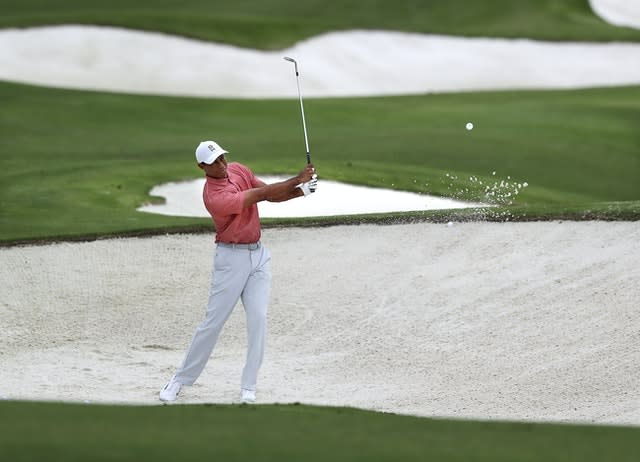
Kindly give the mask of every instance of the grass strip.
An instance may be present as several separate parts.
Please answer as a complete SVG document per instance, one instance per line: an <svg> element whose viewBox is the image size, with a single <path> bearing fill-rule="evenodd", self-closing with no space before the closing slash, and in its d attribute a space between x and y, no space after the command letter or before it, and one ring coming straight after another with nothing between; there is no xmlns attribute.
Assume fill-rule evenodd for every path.
<svg viewBox="0 0 640 462"><path fill-rule="evenodd" d="M520 461L636 461L640 455L638 441L640 428L631 427L446 420L387 414L348 408L320 407L301 405L217 405L119 406L25 402L0 402L0 452L4 459L16 462L36 460L63 461L123 461L127 460L160 462L165 460L200 461L207 457L217 460L285 461L289 460L380 461Z"/></svg>

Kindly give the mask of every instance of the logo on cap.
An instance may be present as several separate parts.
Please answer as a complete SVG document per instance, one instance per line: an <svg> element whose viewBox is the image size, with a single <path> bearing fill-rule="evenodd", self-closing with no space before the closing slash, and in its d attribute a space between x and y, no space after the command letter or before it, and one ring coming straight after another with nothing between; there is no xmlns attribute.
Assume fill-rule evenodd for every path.
<svg viewBox="0 0 640 462"><path fill-rule="evenodd" d="M209 150L213 152L215 151L215 147L212 145L208 145L208 148L211 149Z"/></svg>

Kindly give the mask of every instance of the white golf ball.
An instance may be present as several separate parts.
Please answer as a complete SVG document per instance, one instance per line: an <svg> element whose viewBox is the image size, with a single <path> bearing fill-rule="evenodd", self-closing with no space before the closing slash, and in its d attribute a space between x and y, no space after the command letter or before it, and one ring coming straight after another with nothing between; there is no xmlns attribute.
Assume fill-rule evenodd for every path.
<svg viewBox="0 0 640 462"><path fill-rule="evenodd" d="M473 123L469 122L466 125L466 129L468 130L472 130L473 128Z"/></svg>
<svg viewBox="0 0 640 462"><path fill-rule="evenodd" d="M452 223L451 221L447 223L448 228L449 227L452 227L453 225L453 221Z"/></svg>

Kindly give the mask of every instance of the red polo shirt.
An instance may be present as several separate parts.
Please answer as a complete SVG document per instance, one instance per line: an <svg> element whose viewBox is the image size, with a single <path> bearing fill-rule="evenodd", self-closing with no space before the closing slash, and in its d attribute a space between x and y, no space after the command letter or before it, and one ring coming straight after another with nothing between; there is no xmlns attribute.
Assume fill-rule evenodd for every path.
<svg viewBox="0 0 640 462"><path fill-rule="evenodd" d="M211 215L216 227L216 242L237 243L253 243L259 241L261 234L260 221L256 203L248 207L243 207L244 196L243 191L260 186L256 177L247 167L238 163L229 163L227 167L227 178L219 179L207 177L203 192L204 205Z"/></svg>

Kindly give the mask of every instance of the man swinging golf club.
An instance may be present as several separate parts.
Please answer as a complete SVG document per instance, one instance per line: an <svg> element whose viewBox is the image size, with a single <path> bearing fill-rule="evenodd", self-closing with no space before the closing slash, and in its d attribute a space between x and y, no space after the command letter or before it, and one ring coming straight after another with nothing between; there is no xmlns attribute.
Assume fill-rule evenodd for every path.
<svg viewBox="0 0 640 462"><path fill-rule="evenodd" d="M195 153L198 165L207 175L202 197L206 208L211 215L216 227L216 247L213 272L205 319L197 328L182 364L160 393L159 397L162 402L174 402L182 386L193 384L202 372L212 352L222 328L240 298L245 308L248 337L246 362L242 373L240 401L250 403L255 401L258 372L263 359L266 334L266 316L271 283L270 252L260 241L261 229L257 205L259 201L281 202L313 193L317 185L314 166L310 162L298 175L285 181L268 185L257 178L250 169L239 163L228 163L225 156L228 152L211 140L199 143Z"/></svg>

